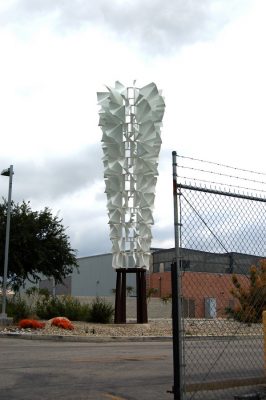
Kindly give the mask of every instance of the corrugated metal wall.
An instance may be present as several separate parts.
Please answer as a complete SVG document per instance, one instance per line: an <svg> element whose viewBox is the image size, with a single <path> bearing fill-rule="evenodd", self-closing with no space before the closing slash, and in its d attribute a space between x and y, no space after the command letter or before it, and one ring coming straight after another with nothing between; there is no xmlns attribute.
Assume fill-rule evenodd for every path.
<svg viewBox="0 0 266 400"><path fill-rule="evenodd" d="M116 271L112 267L112 254L104 254L100 255L81 258L78 259L79 269L79 273L75 270L72 275L72 296L108 296L112 295L112 291L116 286ZM127 274L127 285L136 288L136 279L135 274Z"/></svg>

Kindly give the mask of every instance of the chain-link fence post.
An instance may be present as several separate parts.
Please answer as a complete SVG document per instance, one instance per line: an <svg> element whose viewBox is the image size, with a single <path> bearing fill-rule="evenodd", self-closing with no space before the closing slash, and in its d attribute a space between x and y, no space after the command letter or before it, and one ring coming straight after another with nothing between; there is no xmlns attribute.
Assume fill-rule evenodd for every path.
<svg viewBox="0 0 266 400"><path fill-rule="evenodd" d="M179 232L178 214L177 193L177 183L176 160L176 153L175 150L172 154L173 166L173 192L174 214L175 245L175 262L173 262L171 266L172 300L172 313L173 335L173 361L174 383L173 388L174 400L182 400L184 399L182 363L183 358L182 355L182 320L181 311L182 313L181 304L181 280L180 265Z"/></svg>
<svg viewBox="0 0 266 400"><path fill-rule="evenodd" d="M264 362L265 376L266 374L266 311L263 311L263 319L262 317L263 325L264 341Z"/></svg>

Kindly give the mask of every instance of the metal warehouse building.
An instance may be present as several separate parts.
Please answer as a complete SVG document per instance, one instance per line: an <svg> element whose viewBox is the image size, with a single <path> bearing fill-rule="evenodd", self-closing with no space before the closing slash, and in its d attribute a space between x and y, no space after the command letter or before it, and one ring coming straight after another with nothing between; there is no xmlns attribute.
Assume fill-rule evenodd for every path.
<svg viewBox="0 0 266 400"><path fill-rule="evenodd" d="M96 255L86 257L78 258L78 270L75 269L71 275L65 279L63 285L57 285L55 289L55 294L70 294L74 296L111 296L116 286L116 272L112 267L112 253ZM211 275L213 280L214 274L225 275L229 280L232 273L247 275L252 264L257 264L260 257L238 253L213 253L187 249L181 249L181 270L185 273L193 273L194 279L198 279L202 280L202 272L206 276ZM147 288L154 287L158 289L157 297L161 297L171 292L170 279L169 273L171 269L171 264L175 257L175 248L169 249L153 249L149 274L147 274ZM52 281L44 278L39 285L42 288L46 287L52 291L53 287ZM135 275L127 274L127 285L136 288ZM160 286L157 282L155 287L156 276L160 277ZM164 281L169 283L163 284Z"/></svg>
<svg viewBox="0 0 266 400"><path fill-rule="evenodd" d="M116 286L116 272L112 267L112 254L110 253L103 254L79 258L77 260L79 266L77 270L75 268L71 275L64 280L64 284L56 285L55 290L55 294L61 295L62 294L68 294L74 296L100 296L107 297L112 295ZM39 288L47 288L52 292L53 288L53 284L52 280L44 279L39 284ZM133 294L136 286L134 276L129 275L127 278L127 286L132 286L134 289Z"/></svg>

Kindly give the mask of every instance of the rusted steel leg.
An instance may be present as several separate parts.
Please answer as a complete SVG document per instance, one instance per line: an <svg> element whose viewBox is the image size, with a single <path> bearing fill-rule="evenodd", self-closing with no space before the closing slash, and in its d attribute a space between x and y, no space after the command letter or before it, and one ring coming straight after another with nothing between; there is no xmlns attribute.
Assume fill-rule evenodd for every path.
<svg viewBox="0 0 266 400"><path fill-rule="evenodd" d="M146 323L148 322L147 315L147 309L146 288L146 281L145 272L144 270L140 270L136 272L136 276L137 296L137 323Z"/></svg>
<svg viewBox="0 0 266 400"><path fill-rule="evenodd" d="M118 324L126 323L126 271L121 269L117 269L116 289L115 306L115 317L114 321L117 325Z"/></svg>
<svg viewBox="0 0 266 400"><path fill-rule="evenodd" d="M121 272L122 271L118 270L116 272L117 274L116 279L116 283L115 302L115 315L114 322L117 323L115 324L120 323L121 317L120 307L121 301Z"/></svg>
<svg viewBox="0 0 266 400"><path fill-rule="evenodd" d="M122 279L121 296L121 323L126 323L126 270L123 270L122 273Z"/></svg>

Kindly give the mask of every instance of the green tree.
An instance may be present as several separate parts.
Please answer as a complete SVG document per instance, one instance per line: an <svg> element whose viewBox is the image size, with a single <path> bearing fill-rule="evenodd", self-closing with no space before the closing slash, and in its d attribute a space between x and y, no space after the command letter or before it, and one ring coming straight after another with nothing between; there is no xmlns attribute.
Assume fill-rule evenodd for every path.
<svg viewBox="0 0 266 400"><path fill-rule="evenodd" d="M18 290L28 278L32 283L37 283L40 279L40 273L49 278L54 278L55 283L59 283L77 267L76 252L71 246L61 219L57 216L53 216L50 208L45 208L41 211L33 211L30 206L30 203L24 201L20 204L12 203L11 214L11 221L9 251L8 274L8 283L14 290ZM6 220L7 212L7 201L5 200L0 206L0 279L3 277Z"/></svg>
<svg viewBox="0 0 266 400"><path fill-rule="evenodd" d="M126 288L127 296L130 296L134 291L134 287L132 286L127 286Z"/></svg>
<svg viewBox="0 0 266 400"><path fill-rule="evenodd" d="M241 322L252 323L261 322L262 318L262 313L266 308L266 260L264 259L259 261L259 266L257 267L253 265L250 269L250 274L248 278L248 284L246 285L241 284L241 283L236 275L233 275L232 278L233 287L231 290L232 295L237 299L238 303L236 307L234 308L227 307L225 311L228 315Z"/></svg>

